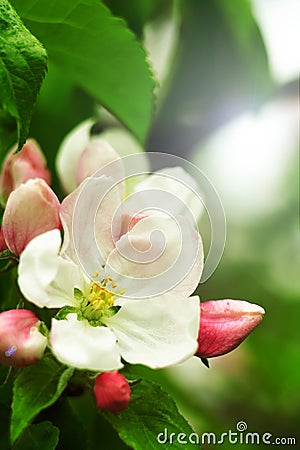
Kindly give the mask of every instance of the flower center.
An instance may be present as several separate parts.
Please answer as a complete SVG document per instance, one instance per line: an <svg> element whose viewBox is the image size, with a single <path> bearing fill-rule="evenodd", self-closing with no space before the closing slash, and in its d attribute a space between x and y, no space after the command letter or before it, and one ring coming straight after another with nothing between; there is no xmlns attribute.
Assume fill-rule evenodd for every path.
<svg viewBox="0 0 300 450"><path fill-rule="evenodd" d="M101 310L103 312L114 305L114 294L98 283L96 282L91 282L90 287L89 293L86 298L86 301L89 306L87 307L92 307L92 309L97 311Z"/></svg>
<svg viewBox="0 0 300 450"><path fill-rule="evenodd" d="M124 291L112 292L117 286L110 277L99 282L94 281L90 283L88 291L85 295L78 289L74 288L74 296L78 303L78 307L76 309L78 320L88 320L91 325L94 326L103 325L102 319L105 317L109 317L115 314L119 310L120 306L114 306L115 299L118 294L124 293Z"/></svg>

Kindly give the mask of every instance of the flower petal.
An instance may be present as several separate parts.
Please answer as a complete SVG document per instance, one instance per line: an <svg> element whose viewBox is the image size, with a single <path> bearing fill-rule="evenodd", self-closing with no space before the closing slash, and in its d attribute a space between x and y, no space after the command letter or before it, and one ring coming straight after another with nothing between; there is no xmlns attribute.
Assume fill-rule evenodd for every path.
<svg viewBox="0 0 300 450"><path fill-rule="evenodd" d="M114 247L111 226L112 228L112 219L121 201L119 190L117 186L114 187L114 178L102 176L96 177L88 178L72 193L63 200L61 207L61 216L66 236L65 237L62 253L68 255L76 264L78 260L84 269L90 276L100 269L104 263L107 256Z"/></svg>
<svg viewBox="0 0 300 450"><path fill-rule="evenodd" d="M175 215L188 215L189 211L193 214L196 221L198 221L203 211L203 203L202 203L198 185L194 178L189 175L182 167L174 167L172 168L165 168L154 173L147 177L135 186L135 192L151 190L153 189L167 192L174 196L174 201L170 200L170 196L161 195L159 206L162 210L167 211Z"/></svg>
<svg viewBox="0 0 300 450"><path fill-rule="evenodd" d="M192 297L188 299L180 299L170 294L163 296L150 299L128 301L124 304L116 315L110 318L106 319L107 326L112 329L118 339L118 344L122 357L128 362L134 364L142 364L156 369L176 364L194 355L198 347L197 340L199 326L200 310L199 297Z"/></svg>
<svg viewBox="0 0 300 450"><path fill-rule="evenodd" d="M116 338L112 332L107 327L93 327L86 321L78 321L76 314L68 314L65 320L60 320L52 319L52 324L50 336L50 340L53 353L59 361L67 365L81 369L86 369L96 371L107 371L121 369L123 366L121 362L120 355L116 342Z"/></svg>
<svg viewBox="0 0 300 450"><path fill-rule="evenodd" d="M76 170L76 174L77 186L85 179L94 175L98 176L102 175L111 176L118 180L122 180L124 177L124 168L121 161L115 162L114 164L110 164L120 159L119 155L117 153L106 140L102 139L99 137L93 137L83 150L78 160ZM123 182L119 183L120 194L123 198L125 194L125 186ZM99 169L102 172L98 173Z"/></svg>
<svg viewBox="0 0 300 450"><path fill-rule="evenodd" d="M62 142L59 148L56 161L56 167L61 182L66 192L72 192L76 187L76 166L80 155L90 140L90 130L94 122L91 118L83 122L82 122L68 133Z"/></svg>
<svg viewBox="0 0 300 450"><path fill-rule="evenodd" d="M142 298L160 295L166 292L176 292L181 297L187 297L192 294L200 281L203 265L203 249L200 235L190 223L182 217L172 218L162 213L154 213L149 216L138 221L129 232L122 236L116 244L116 248L111 252L107 260L106 269L121 289L125 289L127 298Z"/></svg>
<svg viewBox="0 0 300 450"><path fill-rule="evenodd" d="M84 282L79 270L72 262L62 258L58 254L61 242L60 231L56 229L40 235L31 240L23 252L20 258L18 281L21 291L27 300L40 307L44 307L55 308L74 304L73 297L73 293L74 287L83 288Z"/></svg>

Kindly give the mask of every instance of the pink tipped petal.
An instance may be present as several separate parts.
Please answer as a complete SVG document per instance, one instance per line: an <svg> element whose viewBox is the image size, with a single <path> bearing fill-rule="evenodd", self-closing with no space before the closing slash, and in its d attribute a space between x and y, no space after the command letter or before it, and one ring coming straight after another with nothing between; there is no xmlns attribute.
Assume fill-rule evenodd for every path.
<svg viewBox="0 0 300 450"><path fill-rule="evenodd" d="M116 371L112 372L104 372L97 376L95 380L94 391L97 407L105 411L116 413L120 412L126 409L130 401L131 392L130 387L127 381L124 376Z"/></svg>
<svg viewBox="0 0 300 450"><path fill-rule="evenodd" d="M223 355L235 349L259 324L262 320L265 312L263 308L257 305L245 301L235 300L218 300L201 303L200 324L198 339L199 346L196 355L202 358L208 358Z"/></svg>
<svg viewBox="0 0 300 450"><path fill-rule="evenodd" d="M90 130L94 122L92 119L88 119L77 126L66 135L59 148L56 161L56 166L59 177L63 187L68 194L77 188L76 177L76 169L79 157L84 149L87 145L90 139Z"/></svg>
<svg viewBox="0 0 300 450"><path fill-rule="evenodd" d="M44 180L39 179L29 180L24 184L22 184L10 194L3 216L3 232L5 240L10 250L16 255L20 255L30 241L35 237L45 232L53 229L60 228L61 224L59 215L60 205L58 199L54 193Z"/></svg>
<svg viewBox="0 0 300 450"><path fill-rule="evenodd" d="M16 146L10 151L5 159L0 177L0 194L4 200L7 200L10 193L22 183L24 183L30 179L39 178L43 179L49 185L51 181L51 176L46 167L46 162L43 154L39 146L35 140L29 138L26 142L21 151L15 154Z"/></svg>
<svg viewBox="0 0 300 450"><path fill-rule="evenodd" d="M102 168L108 164L119 159L119 155L115 151L108 142L103 139L97 138L92 138L84 149L79 157L76 168L76 180L78 185L86 178L93 175L96 171Z"/></svg>
<svg viewBox="0 0 300 450"><path fill-rule="evenodd" d="M121 202L119 191L117 187L111 189L115 181L110 177L102 176L98 178L87 178L73 193L66 197L62 203L61 211L61 215L67 240L62 249L62 253L65 253L75 261L79 260L86 272L91 275L100 269L108 255L114 247L111 227L114 214Z"/></svg>
<svg viewBox="0 0 300 450"><path fill-rule="evenodd" d="M16 310L11 310L0 313L0 363L16 367L23 367L34 363L41 358L47 344L47 339L38 330L39 320L32 311L21 309Z"/></svg>
<svg viewBox="0 0 300 450"><path fill-rule="evenodd" d="M187 297L192 294L199 282L201 276L203 264L203 250L200 235L189 222L182 217L173 218L161 213L150 213L152 214L137 221L128 233L124 234L116 243L116 247L110 254L107 260L106 269L119 286L126 290L126 298L140 298L160 295L166 292L176 293L181 297Z"/></svg>

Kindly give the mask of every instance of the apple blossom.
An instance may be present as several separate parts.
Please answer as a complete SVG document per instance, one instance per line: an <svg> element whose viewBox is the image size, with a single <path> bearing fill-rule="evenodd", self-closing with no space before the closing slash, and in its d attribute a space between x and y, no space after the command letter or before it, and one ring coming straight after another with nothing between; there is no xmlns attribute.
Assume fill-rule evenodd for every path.
<svg viewBox="0 0 300 450"><path fill-rule="evenodd" d="M200 326L198 338L199 347L195 355L204 358L208 358L223 355L235 349L259 324L262 320L265 312L263 308L255 304L252 304L246 301L234 300L215 300L201 303L200 310Z"/></svg>
<svg viewBox="0 0 300 450"><path fill-rule="evenodd" d="M55 194L44 180L40 179L30 180L16 188L9 196L3 216L2 229L5 240L8 247L14 254L20 255L30 240L36 236L49 230L60 227L60 219L59 215L60 205L58 200Z"/></svg>
<svg viewBox="0 0 300 450"><path fill-rule="evenodd" d="M16 367L23 367L34 363L41 358L47 344L47 338L40 333L38 329L40 321L33 312L25 309L16 309L0 313L0 363Z"/></svg>
<svg viewBox="0 0 300 450"><path fill-rule="evenodd" d="M123 375L117 371L112 372L105 372L98 375L95 380L94 391L97 407L103 410L108 411L113 413L117 413L122 411L126 409L130 401L131 390L129 384Z"/></svg>
<svg viewBox="0 0 300 450"><path fill-rule="evenodd" d="M164 367L178 363L192 356L197 348L197 337L199 325L199 297L186 298L191 292L186 289L186 297L168 293L161 296L132 301L126 297L119 298L120 291L112 280L108 278L101 281L90 281L78 263L59 253L61 242L59 230L52 230L33 239L27 246L20 258L18 283L25 298L40 307L62 308L57 317L52 319L50 338L52 351L58 360L65 364L81 369L87 369L97 371L108 371L117 370L122 367L121 357L126 361L133 364L141 364L154 368Z"/></svg>
<svg viewBox="0 0 300 450"><path fill-rule="evenodd" d="M135 153L142 153L143 150L138 143L130 134L127 130L116 127L111 127L99 134L92 134L91 131L95 122L91 118L82 122L69 132L63 140L59 148L56 161L57 171L63 187L67 193L72 192L86 176L90 176L96 171L104 166L120 157Z"/></svg>
<svg viewBox="0 0 300 450"><path fill-rule="evenodd" d="M79 215L79 222L74 223L74 214L80 193L85 189L87 211L94 208L93 202L98 202L101 195L110 186L111 180L105 176L90 179L63 201L61 213L64 230L64 241L62 247L59 230L52 230L33 239L27 246L20 258L18 283L25 298L40 307L63 308L52 321L50 339L52 351L59 361L70 366L98 371L119 370L122 366L121 357L129 363L146 365L152 368L164 367L178 363L192 356L196 352L199 323L199 297L188 298L193 292L199 281L203 266L203 253L201 239L194 227L187 222L181 224L190 242L180 259L180 231L170 218L160 214L140 217L128 229L125 234L120 234L121 224L114 230L115 240L112 234L112 219L120 203L120 189L111 190L98 209L96 221L96 236L101 249L91 244L88 238L91 217L85 212ZM160 230L166 237L164 252L145 264L140 261L129 260L126 256L133 246L141 255L149 246L149 237L153 230ZM182 280L181 265L185 266L187 257L193 249L199 250L193 267ZM167 270L170 265L175 267L176 282L170 289ZM157 296L149 295L153 288L158 289ZM157 243L154 238L150 250L155 250ZM79 249L74 246L75 236L78 240Z"/></svg>
<svg viewBox="0 0 300 450"><path fill-rule="evenodd" d="M139 176L131 176L126 179L127 194L141 192L146 190L159 193L169 193L169 196L164 195L160 197L159 205L161 209L165 209L176 215L185 213L189 208L197 222L203 211L203 206L197 182L181 167L164 168L148 176L144 174L150 171L147 153L143 153L141 148L134 143L128 132L114 127L96 135L89 134L93 123L90 119L80 124L65 137L59 149L57 160L57 169L64 189L70 193L86 178L96 173L102 168L101 174L121 180L126 172L123 162L130 164L138 164L140 172ZM139 159L127 161L121 157L135 153L139 153ZM125 193L123 183L119 183L122 198Z"/></svg>
<svg viewBox="0 0 300 450"><path fill-rule="evenodd" d="M12 191L18 187L21 183L25 183L28 179L40 178L46 181L46 183L50 184L51 178L50 172L47 170L45 158L39 146L35 140L29 138L19 153L15 153L17 148L16 146L9 152L4 161L0 177L0 195L5 202Z"/></svg>

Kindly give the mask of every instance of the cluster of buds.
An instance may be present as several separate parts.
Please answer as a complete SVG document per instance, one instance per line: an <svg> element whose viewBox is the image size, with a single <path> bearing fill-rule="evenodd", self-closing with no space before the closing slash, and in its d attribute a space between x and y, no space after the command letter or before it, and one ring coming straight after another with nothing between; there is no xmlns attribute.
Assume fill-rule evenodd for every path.
<svg viewBox="0 0 300 450"><path fill-rule="evenodd" d="M57 197L49 185L51 178L50 173L46 167L45 158L38 144L30 138L19 153L15 153L16 147L11 150L5 158L0 176L0 191L1 201L5 206L0 233L0 252L8 250L17 257L21 255L28 243L35 237L49 230L61 227L60 214L60 204ZM16 309L0 313L0 363L18 368L33 364L41 358L47 344L47 339L39 330L40 321L32 311L21 309Z"/></svg>
<svg viewBox="0 0 300 450"><path fill-rule="evenodd" d="M2 250L8 249L14 254L18 256L22 253L27 244L36 236L52 229L60 228L60 204L55 194L49 186L50 178L49 172L45 166L45 159L39 147L36 142L29 139L20 152L14 155L15 148L10 151L4 162L2 172L0 176L0 194L2 198L6 203L2 224L0 239L0 246Z"/></svg>
<svg viewBox="0 0 300 450"><path fill-rule="evenodd" d="M61 228L60 211L60 203L50 186L50 174L45 165L45 159L37 143L32 140L28 140L21 151L16 154L13 148L5 159L0 177L0 196L5 208L0 231L0 252L8 250L18 258L26 247L33 238L48 231ZM264 310L259 306L240 300L216 300L202 303L200 307L200 323L198 335L198 348L195 355L207 363L207 358L223 355L233 350L253 331L263 318ZM0 363L16 367L23 367L34 363L42 357L48 340L39 330L40 323L38 317L31 311L23 309L16 309L0 313ZM72 135L67 137L59 153L58 168L61 172L69 170L69 177L65 178L63 185L67 191L72 191L85 178L108 163L118 159L118 154L107 142L99 138L90 138L88 133L89 123ZM117 371L100 373L95 379L94 391L97 407L105 411L118 413L126 409L130 401L131 389L125 377ZM125 233L147 216L143 214L125 217L126 227ZM69 165L70 152L75 149L76 159Z"/></svg>

